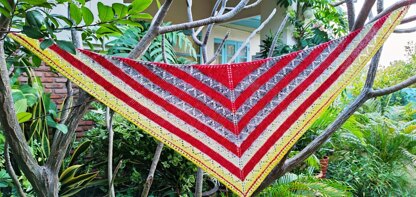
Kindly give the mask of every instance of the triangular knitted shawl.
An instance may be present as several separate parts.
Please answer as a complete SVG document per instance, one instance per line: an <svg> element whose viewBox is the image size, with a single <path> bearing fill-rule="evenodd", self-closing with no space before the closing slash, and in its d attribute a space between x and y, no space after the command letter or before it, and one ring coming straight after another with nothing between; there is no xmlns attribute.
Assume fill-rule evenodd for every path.
<svg viewBox="0 0 416 197"><path fill-rule="evenodd" d="M402 8L344 37L302 51L298 51L287 55L244 63L217 65L171 65L160 63L144 62L123 58L106 57L86 50L78 50L77 55L69 54L55 45L42 51L39 47L39 41L15 34L9 36L33 52L49 65L100 101L194 163L208 173L219 180L230 189L240 196L250 196L286 153L337 96L357 75L380 47L388 36L400 22L407 8Z"/></svg>

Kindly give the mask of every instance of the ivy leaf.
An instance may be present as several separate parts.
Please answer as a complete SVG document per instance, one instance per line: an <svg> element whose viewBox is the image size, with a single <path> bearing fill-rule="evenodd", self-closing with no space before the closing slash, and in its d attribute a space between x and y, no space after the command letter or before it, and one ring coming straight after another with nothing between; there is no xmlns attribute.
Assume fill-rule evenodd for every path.
<svg viewBox="0 0 416 197"><path fill-rule="evenodd" d="M114 17L114 13L112 8L103 4L104 3L99 2L97 6L98 6L98 12L99 18L102 22L106 22L112 20Z"/></svg>
<svg viewBox="0 0 416 197"><path fill-rule="evenodd" d="M32 114L28 112L21 112L16 115L16 116L18 120L19 123L23 123L28 121L32 118Z"/></svg>
<svg viewBox="0 0 416 197"><path fill-rule="evenodd" d="M74 46L72 42L68 41L58 40L56 42L59 47L64 50L70 53L75 54L76 54L76 51Z"/></svg>
<svg viewBox="0 0 416 197"><path fill-rule="evenodd" d="M117 18L125 18L123 17L127 16L128 11L128 7L125 5L119 3L115 3L112 5L115 15L117 15Z"/></svg>
<svg viewBox="0 0 416 197"><path fill-rule="evenodd" d="M94 16L92 12L86 7L82 7L82 14L84 21L85 25L90 25L92 24L94 20Z"/></svg>
<svg viewBox="0 0 416 197"><path fill-rule="evenodd" d="M75 4L71 3L69 3L69 7L71 19L72 18L76 24L79 24L82 20L83 13L82 13L81 9L78 8Z"/></svg>
<svg viewBox="0 0 416 197"><path fill-rule="evenodd" d="M43 40L40 44L40 48L43 50L49 47L54 43L52 39L47 39Z"/></svg>
<svg viewBox="0 0 416 197"><path fill-rule="evenodd" d="M131 9L129 10L129 14L139 13L145 10L149 7L152 2L152 0L134 0L131 5Z"/></svg>

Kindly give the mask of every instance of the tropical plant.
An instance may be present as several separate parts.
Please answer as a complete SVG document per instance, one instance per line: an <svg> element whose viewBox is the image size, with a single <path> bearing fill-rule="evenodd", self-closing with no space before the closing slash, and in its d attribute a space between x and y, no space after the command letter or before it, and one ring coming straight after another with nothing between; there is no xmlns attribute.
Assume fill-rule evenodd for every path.
<svg viewBox="0 0 416 197"><path fill-rule="evenodd" d="M323 196L327 197L338 196L352 196L350 192L351 188L341 182L335 181L328 179L319 179L309 175L297 175L292 173L288 173L283 176L279 178L276 182L263 191L259 196L263 197L286 196L284 197L301 196Z"/></svg>

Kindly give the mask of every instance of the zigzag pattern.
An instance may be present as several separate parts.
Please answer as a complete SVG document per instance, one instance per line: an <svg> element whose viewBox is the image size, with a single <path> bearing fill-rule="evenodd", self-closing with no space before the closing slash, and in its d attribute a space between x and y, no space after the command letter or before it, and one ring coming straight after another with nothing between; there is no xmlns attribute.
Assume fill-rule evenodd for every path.
<svg viewBox="0 0 416 197"><path fill-rule="evenodd" d="M76 56L69 54L55 45L43 51L39 49L39 42L20 35L11 35L11 37L32 51L58 71L102 102L192 161L218 179L237 194L243 196L251 195L272 169L308 128L372 57L403 16L407 8L403 8L388 15L369 25L342 38L328 42L312 48L283 56L245 63L222 65L171 65L159 63L143 62L117 57L107 57L85 50L79 50Z"/></svg>

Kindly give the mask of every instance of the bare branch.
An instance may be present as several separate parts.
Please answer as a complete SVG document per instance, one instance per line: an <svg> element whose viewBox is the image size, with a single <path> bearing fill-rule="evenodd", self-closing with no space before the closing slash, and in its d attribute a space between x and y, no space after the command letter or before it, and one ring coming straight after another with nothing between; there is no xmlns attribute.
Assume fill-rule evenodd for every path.
<svg viewBox="0 0 416 197"><path fill-rule="evenodd" d="M157 165L159 161L161 153L163 149L164 144L161 142L159 142L156 149L152 162L148 175L147 179L144 185L143 191L142 192L141 197L147 197L151 187L153 180L154 174L156 170Z"/></svg>
<svg viewBox="0 0 416 197"><path fill-rule="evenodd" d="M9 148L8 143L9 142L5 141L4 146L4 153L5 165L7 173L9 174L18 192L19 196L24 197L26 197L26 195L22 188L22 187L14 170L10 159Z"/></svg>
<svg viewBox="0 0 416 197"><path fill-rule="evenodd" d="M379 50L372 59L371 63L370 64L366 79L363 91L367 92L370 91L373 86L376 75L379 62L381 56L382 48L379 49Z"/></svg>
<svg viewBox="0 0 416 197"><path fill-rule="evenodd" d="M289 14L286 14L286 15L279 27L274 36L269 52L267 57L272 57L278 40L286 24L288 19L289 19Z"/></svg>
<svg viewBox="0 0 416 197"><path fill-rule="evenodd" d="M416 21L416 15L415 15L408 17L404 18L401 22L401 24L405 24L411 22Z"/></svg>
<svg viewBox="0 0 416 197"><path fill-rule="evenodd" d="M114 185L112 184L113 170L113 141L114 137L113 124L113 117L114 113L108 106L106 109L106 117L105 115L106 120L106 124L108 132L108 138L109 142L108 147L108 166L107 164L108 181L109 191L108 195L111 197L115 197Z"/></svg>
<svg viewBox="0 0 416 197"><path fill-rule="evenodd" d="M256 6L262 2L262 0L257 0L251 4L245 6L244 8L247 9L252 8Z"/></svg>
<svg viewBox="0 0 416 197"><path fill-rule="evenodd" d="M347 9L348 23L350 32L353 28L355 21L355 11L354 4L353 0L346 0Z"/></svg>
<svg viewBox="0 0 416 197"><path fill-rule="evenodd" d="M266 24L272 19L276 12L276 9L273 9L272 13L268 16L268 18L264 21L263 22L259 27L252 32L240 47L234 55L229 61L228 63L233 63L239 55L241 52L247 45L254 36L262 29L263 29Z"/></svg>
<svg viewBox="0 0 416 197"><path fill-rule="evenodd" d="M330 4L334 7L336 7L341 5L347 2L346 0L343 0Z"/></svg>
<svg viewBox="0 0 416 197"><path fill-rule="evenodd" d="M371 20L368 22L373 22L389 13L402 7L410 5L416 3L416 0L400 0L384 10L376 16Z"/></svg>
<svg viewBox="0 0 416 197"><path fill-rule="evenodd" d="M362 8L358 15L353 27L352 30L356 30L364 26L365 22L367 19L371 10L371 9L376 1L377 0L369 0L365 1Z"/></svg>
<svg viewBox="0 0 416 197"><path fill-rule="evenodd" d="M395 28L394 33L411 33L416 32L416 27L411 27L413 28L401 29L396 29Z"/></svg>
<svg viewBox="0 0 416 197"><path fill-rule="evenodd" d="M371 96L373 97L377 97L387 95L393 93L402 89L410 86L414 84L416 84L416 76L414 76L398 84L384 89L374 90L371 92Z"/></svg>
<svg viewBox="0 0 416 197"><path fill-rule="evenodd" d="M112 185L114 185L114 182L118 172L121 167L123 160L120 160L117 165L113 173L113 175L112 179L110 183Z"/></svg>
<svg viewBox="0 0 416 197"><path fill-rule="evenodd" d="M162 52L162 56L165 63L168 63L166 55L166 51L165 46L166 43L165 34L162 34L161 46Z"/></svg>
<svg viewBox="0 0 416 197"><path fill-rule="evenodd" d="M228 20L232 18L236 15L241 11L242 11L249 0L241 0L232 10L224 14L207 18L191 22L182 23L180 24L176 24L168 26L160 27L159 32L160 33L164 33L176 31L193 28L210 24L215 23L220 23Z"/></svg>
<svg viewBox="0 0 416 197"><path fill-rule="evenodd" d="M193 22L192 5L192 0L188 0L186 1L187 5L187 12L188 20L189 22ZM202 41L201 41L197 38L197 34L195 33L195 29L193 28L191 28L191 32L192 38L195 43L200 46L201 44L202 46Z"/></svg>
<svg viewBox="0 0 416 197"><path fill-rule="evenodd" d="M128 58L132 59L136 59L140 57L147 49L153 40L157 35L162 34L160 30L160 26L168 11L171 5L173 0L165 0L165 3L161 6L156 15L153 19L149 28L147 32L131 52L129 53Z"/></svg>
<svg viewBox="0 0 416 197"><path fill-rule="evenodd" d="M210 64L215 61L215 60L219 54L221 52L226 40L227 40L230 34L230 32L227 32L227 33L223 39L215 52L213 57L209 60L204 63L206 64Z"/></svg>
<svg viewBox="0 0 416 197"><path fill-rule="evenodd" d="M195 196L197 197L201 197L202 195L203 183L203 179L204 173L202 169L200 168L198 168L197 173L196 179Z"/></svg>

